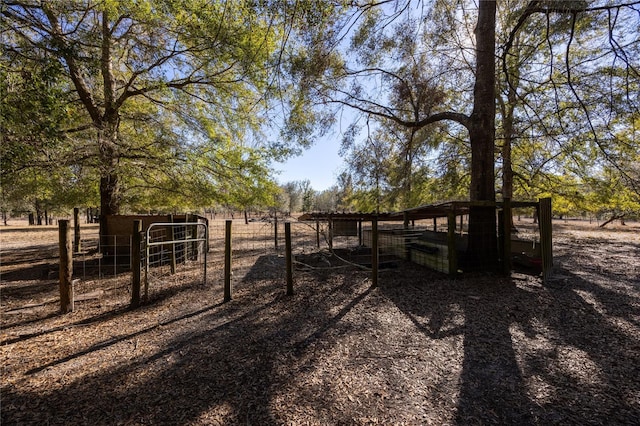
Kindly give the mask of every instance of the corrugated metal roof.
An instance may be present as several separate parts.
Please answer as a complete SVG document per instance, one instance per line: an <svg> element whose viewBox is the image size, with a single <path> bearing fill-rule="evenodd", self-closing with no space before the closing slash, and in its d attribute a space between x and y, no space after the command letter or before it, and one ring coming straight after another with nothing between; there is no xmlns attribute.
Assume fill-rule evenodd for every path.
<svg viewBox="0 0 640 426"><path fill-rule="evenodd" d="M485 207L502 208L503 202L479 201L451 201L437 204L425 205L397 212L382 212L378 213L372 212L319 212L305 213L297 219L300 221L320 221L339 220L351 221L356 220L367 221L371 221L375 219L379 221L398 221L428 219L442 217L447 217L450 212L453 212L456 216L468 214L471 207ZM523 207L536 207L539 202L524 202L514 201L510 203L512 208Z"/></svg>

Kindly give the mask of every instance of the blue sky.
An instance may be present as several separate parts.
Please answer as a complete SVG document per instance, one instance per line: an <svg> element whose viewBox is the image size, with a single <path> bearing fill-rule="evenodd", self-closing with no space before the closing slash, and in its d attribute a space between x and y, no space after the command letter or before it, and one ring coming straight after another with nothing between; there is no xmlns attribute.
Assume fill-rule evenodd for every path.
<svg viewBox="0 0 640 426"><path fill-rule="evenodd" d="M332 135L320 139L311 147L303 152L300 156L289 159L287 162L274 164L274 169L282 172L276 176L277 181L281 184L292 181L310 180L312 188L317 191L321 191L327 189L336 183L336 178L343 166L342 158L338 154L340 142L340 136Z"/></svg>

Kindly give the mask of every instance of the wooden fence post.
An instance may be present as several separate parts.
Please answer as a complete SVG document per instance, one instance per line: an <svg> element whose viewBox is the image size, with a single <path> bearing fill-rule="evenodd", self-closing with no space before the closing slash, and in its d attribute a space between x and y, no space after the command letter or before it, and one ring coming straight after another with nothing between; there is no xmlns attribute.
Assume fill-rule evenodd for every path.
<svg viewBox="0 0 640 426"><path fill-rule="evenodd" d="M334 228L334 224L333 220L332 215L329 215L328 228L328 239L329 249L332 250L333 248L333 242Z"/></svg>
<svg viewBox="0 0 640 426"><path fill-rule="evenodd" d="M232 220L226 220L225 225L225 252L224 275L224 302L228 302L232 299L231 290L231 267L232 247L231 242L232 232Z"/></svg>
<svg viewBox="0 0 640 426"><path fill-rule="evenodd" d="M545 283L550 276L554 265L553 260L552 226L552 202L551 198L543 198L539 200L538 211L541 248L543 272L543 280Z"/></svg>
<svg viewBox="0 0 640 426"><path fill-rule="evenodd" d="M176 253L177 249L176 245L174 241L176 240L175 226L170 226L168 230L169 237L172 242L170 245L170 272L172 275L176 273L177 265L177 258ZM168 217L168 222L173 224L175 221L174 215L171 213ZM164 246L160 247L164 249Z"/></svg>
<svg viewBox="0 0 640 426"><path fill-rule="evenodd" d="M291 222L285 222L285 250L286 272L286 282L287 290L286 292L287 296L291 296L294 294L293 285L293 279L292 256L291 226Z"/></svg>
<svg viewBox="0 0 640 426"><path fill-rule="evenodd" d="M316 219L316 240L317 248L320 248L320 223L319 219Z"/></svg>
<svg viewBox="0 0 640 426"><path fill-rule="evenodd" d="M74 208L74 253L79 253L81 250L81 236L79 212L79 208Z"/></svg>
<svg viewBox="0 0 640 426"><path fill-rule="evenodd" d="M132 271L132 283L131 306L136 307L140 305L141 287L141 246L142 220L134 220L133 225L131 249Z"/></svg>
<svg viewBox="0 0 640 426"><path fill-rule="evenodd" d="M502 234L504 239L502 251L503 251L503 273L509 277L511 273L511 227L512 219L511 198L504 198L503 201L503 224L502 222L503 230Z"/></svg>
<svg viewBox="0 0 640 426"><path fill-rule="evenodd" d="M457 271L457 262L456 239L455 231L456 229L456 221L455 212L452 210L447 213L448 223L448 233L447 237L448 251L448 271L450 276L456 275Z"/></svg>
<svg viewBox="0 0 640 426"><path fill-rule="evenodd" d="M379 257L379 253L378 240L379 242L378 233L378 221L376 217L372 221L372 246L371 250L372 270L372 287L378 287L378 275Z"/></svg>
<svg viewBox="0 0 640 426"><path fill-rule="evenodd" d="M107 255L109 251L108 246L109 248L109 232L107 215L100 212L98 220L99 226L99 252L104 255Z"/></svg>
<svg viewBox="0 0 640 426"><path fill-rule="evenodd" d="M59 247L60 255L59 278L60 301L62 313L68 313L74 311L74 300L72 276L73 274L73 262L72 247L71 230L69 220L59 220Z"/></svg>
<svg viewBox="0 0 640 426"><path fill-rule="evenodd" d="M184 238L185 242L183 252L183 258L182 263L186 264L188 260L193 260L193 255L195 251L194 242L187 243L186 240L188 240L190 234L189 231L190 231L189 226L185 224L192 222L192 218L190 213L185 214Z"/></svg>
<svg viewBox="0 0 640 426"><path fill-rule="evenodd" d="M275 249L277 252L278 248L278 225L277 212L275 212L274 215L274 243Z"/></svg>

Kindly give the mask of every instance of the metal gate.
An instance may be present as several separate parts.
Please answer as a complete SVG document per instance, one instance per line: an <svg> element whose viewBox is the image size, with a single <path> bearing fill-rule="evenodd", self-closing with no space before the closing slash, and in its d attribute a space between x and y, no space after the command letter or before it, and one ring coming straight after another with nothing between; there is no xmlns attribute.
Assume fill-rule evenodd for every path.
<svg viewBox="0 0 640 426"><path fill-rule="evenodd" d="M150 283L154 288L162 284L167 284L173 278L173 285L179 285L179 280L196 279L201 272L203 284L206 285L207 275L208 228L206 223L196 222L188 222L184 223L151 223L144 234L142 248L141 265L144 269L144 288L145 300L148 296Z"/></svg>

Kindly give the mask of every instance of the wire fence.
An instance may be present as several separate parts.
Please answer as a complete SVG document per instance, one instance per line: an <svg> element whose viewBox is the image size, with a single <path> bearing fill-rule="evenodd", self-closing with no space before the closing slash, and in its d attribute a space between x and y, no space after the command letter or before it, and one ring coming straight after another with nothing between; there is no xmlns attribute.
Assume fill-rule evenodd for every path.
<svg viewBox="0 0 640 426"><path fill-rule="evenodd" d="M118 275L131 270L130 252L131 242L131 235L114 235L106 236L101 240L96 231L95 235L84 235L80 240L80 245L79 250L74 249L74 257L76 261L75 276L84 280L91 279L99 279L118 276Z"/></svg>
<svg viewBox="0 0 640 426"><path fill-rule="evenodd" d="M208 228L202 224L166 223L153 225L144 233L139 250L144 296L151 298L189 286L210 284L222 288L225 277L226 220L209 220ZM420 265L445 273L451 273L450 255L463 256L468 246L468 216L458 216L453 229L448 218L416 220L406 224L395 222L380 222L378 228L378 267L382 269ZM372 222L346 223L319 221L304 222L290 221L291 239L291 254L298 269L334 268L337 260L367 269L373 268L372 251L373 235ZM231 283L235 286L243 286L249 274L256 274L275 281L286 281L284 221L267 218L247 222L237 219L231 221L230 262ZM85 288L95 287L130 290L132 279L131 236L106 236L100 239L96 229L82 237L79 249L75 254L74 276L86 283ZM513 209L513 222L514 232L511 236L511 258L515 267L536 271L540 268L540 239L535 208ZM455 273L468 266L474 259L464 259L456 266ZM450 239L453 231L456 239Z"/></svg>

